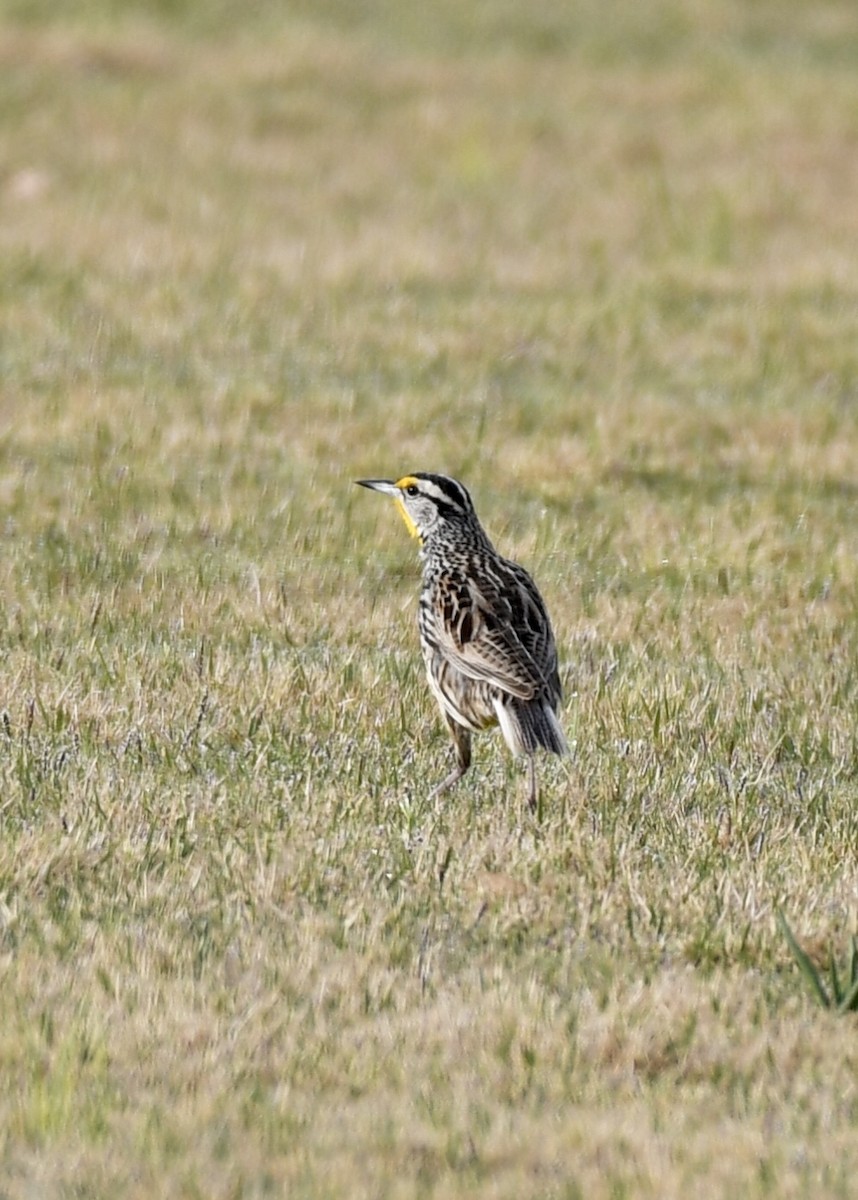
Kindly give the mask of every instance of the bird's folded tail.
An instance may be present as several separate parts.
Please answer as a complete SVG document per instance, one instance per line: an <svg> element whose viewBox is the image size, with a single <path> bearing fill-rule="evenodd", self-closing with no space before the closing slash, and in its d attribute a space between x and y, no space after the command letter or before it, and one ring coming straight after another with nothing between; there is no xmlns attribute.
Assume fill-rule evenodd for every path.
<svg viewBox="0 0 858 1200"><path fill-rule="evenodd" d="M527 701L508 696L494 700L494 705L503 736L513 755L532 754L540 747L555 754L564 755L568 753L568 747L561 727L556 715L548 702L544 699Z"/></svg>

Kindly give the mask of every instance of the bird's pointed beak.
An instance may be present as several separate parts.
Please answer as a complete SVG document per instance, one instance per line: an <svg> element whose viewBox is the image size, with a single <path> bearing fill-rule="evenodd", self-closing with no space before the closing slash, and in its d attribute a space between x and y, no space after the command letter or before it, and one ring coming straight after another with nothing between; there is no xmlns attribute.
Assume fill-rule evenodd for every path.
<svg viewBox="0 0 858 1200"><path fill-rule="evenodd" d="M395 499L396 505L411 536L422 543L423 539L417 527L408 512L404 503L402 489L399 484L389 480L359 480L355 482L361 486L389 495ZM405 481L400 480L400 484Z"/></svg>
<svg viewBox="0 0 858 1200"><path fill-rule="evenodd" d="M392 480L376 479L366 479L355 481L358 485L395 497L400 496L400 491Z"/></svg>

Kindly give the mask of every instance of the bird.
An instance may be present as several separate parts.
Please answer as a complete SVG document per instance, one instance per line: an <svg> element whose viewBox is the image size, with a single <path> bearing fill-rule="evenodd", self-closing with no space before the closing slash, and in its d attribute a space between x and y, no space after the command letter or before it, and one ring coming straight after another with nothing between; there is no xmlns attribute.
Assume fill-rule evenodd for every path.
<svg viewBox="0 0 858 1200"><path fill-rule="evenodd" d="M561 756L569 752L557 714L562 697L555 638L545 604L528 570L498 553L479 521L470 494L462 483L445 475L419 471L394 480L361 478L356 484L393 498L410 534L419 541L423 575L418 608L418 624L422 654L431 691L437 701L455 747L456 765L430 794L433 800L455 785L471 767L473 734L498 725L513 756L528 756L529 780L528 805L537 812L538 796L535 755L540 748Z"/></svg>

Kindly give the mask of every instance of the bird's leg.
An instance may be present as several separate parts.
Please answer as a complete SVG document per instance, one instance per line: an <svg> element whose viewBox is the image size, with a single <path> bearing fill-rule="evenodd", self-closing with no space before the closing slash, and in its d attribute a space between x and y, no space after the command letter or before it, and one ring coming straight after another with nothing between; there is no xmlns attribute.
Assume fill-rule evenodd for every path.
<svg viewBox="0 0 858 1200"><path fill-rule="evenodd" d="M454 768L430 794L430 800L434 800L445 792L462 778L471 765L471 733L445 714L445 719L455 745L457 762Z"/></svg>
<svg viewBox="0 0 858 1200"><path fill-rule="evenodd" d="M529 785L528 802L528 807L532 813L538 813L538 791L536 771L536 763L535 754L531 753L528 757Z"/></svg>

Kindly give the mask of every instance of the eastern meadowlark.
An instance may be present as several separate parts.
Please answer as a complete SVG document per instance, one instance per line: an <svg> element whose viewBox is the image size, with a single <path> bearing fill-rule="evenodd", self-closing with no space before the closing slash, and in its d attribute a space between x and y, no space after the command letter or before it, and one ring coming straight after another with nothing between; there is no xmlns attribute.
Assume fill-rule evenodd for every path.
<svg viewBox="0 0 858 1200"><path fill-rule="evenodd" d="M462 484L444 475L418 472L393 481L373 479L356 481L362 486L393 496L410 533L420 541L423 576L418 613L421 646L430 687L441 709L456 749L456 766L432 792L433 799L456 783L471 766L471 734L498 724L512 754L529 756L529 805L535 810L537 802L535 752L540 747L562 756L568 749L556 713L562 696L554 636L543 599L527 570L498 554L478 520L470 495Z"/></svg>

